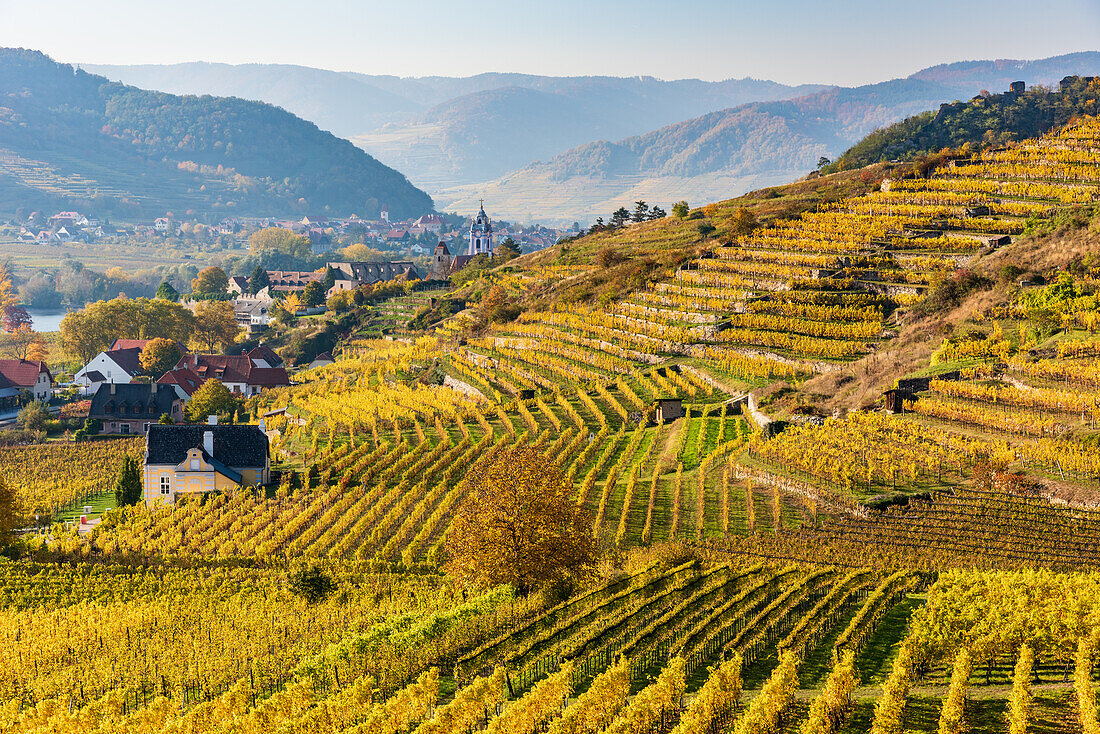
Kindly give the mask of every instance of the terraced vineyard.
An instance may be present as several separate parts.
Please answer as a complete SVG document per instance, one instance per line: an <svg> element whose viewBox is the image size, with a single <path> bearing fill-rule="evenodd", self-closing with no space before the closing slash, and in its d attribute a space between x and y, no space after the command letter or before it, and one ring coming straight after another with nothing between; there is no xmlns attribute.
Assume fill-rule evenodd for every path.
<svg viewBox="0 0 1100 734"><path fill-rule="evenodd" d="M975 273L1100 201L1100 123L1088 117L1040 140L955 156L925 177L883 181L877 191L690 247L692 221L638 226L636 242L666 241L692 255L626 296L597 306L560 302L487 327L474 309L407 340L350 339L332 365L301 373L297 386L263 393L248 408L268 420L283 481L266 492L241 491L167 508L115 511L88 537L62 533L26 551L43 565L7 564L0 599L4 731L587 732L713 732L1092 731L1097 728L1093 667L1100 627L1098 485L1100 268L1084 255L1035 288L989 279L985 300L944 299L945 287ZM518 598L509 587L473 591L446 572L453 516L471 492L471 468L519 444L535 447L566 476L602 556L591 578ZM853 379L922 339L927 349L881 402L850 411L798 410L835 397L813 392L833 373ZM476 288L499 286L511 298L547 293L579 276L575 266L491 271ZM331 575L331 593L312 605L303 600L298 569L315 564ZM81 651L107 647L117 654L86 671ZM920 311L938 297L951 317ZM143 567L172 569L160 579Z"/></svg>

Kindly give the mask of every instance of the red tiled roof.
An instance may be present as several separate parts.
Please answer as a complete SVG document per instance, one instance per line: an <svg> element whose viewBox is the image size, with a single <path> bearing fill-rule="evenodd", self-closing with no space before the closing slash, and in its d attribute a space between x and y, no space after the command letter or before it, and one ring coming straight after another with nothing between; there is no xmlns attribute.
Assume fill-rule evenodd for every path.
<svg viewBox="0 0 1100 734"><path fill-rule="evenodd" d="M189 354L182 357L176 368L185 367L190 369L203 381L210 378L216 378L223 382L247 383L249 371L252 367L251 360L245 355L223 355Z"/></svg>
<svg viewBox="0 0 1100 734"><path fill-rule="evenodd" d="M132 339L116 339L113 344L109 347L108 351L113 351L121 349L131 349L133 348L142 349L152 340Z"/></svg>
<svg viewBox="0 0 1100 734"><path fill-rule="evenodd" d="M43 362L36 360L6 359L0 359L0 386L5 387L11 386L28 389L34 387L40 373L45 371L52 381L52 376Z"/></svg>
<svg viewBox="0 0 1100 734"><path fill-rule="evenodd" d="M158 384L174 384L180 386L188 396L192 395L201 385L203 380L191 370L187 368L178 368L165 373L158 381Z"/></svg>
<svg viewBox="0 0 1100 734"><path fill-rule="evenodd" d="M173 372L185 369L192 373L200 384L208 379L213 378L223 382L269 387L290 384L287 372L283 367L263 368L254 366L249 355L225 355L189 354L184 356L176 366Z"/></svg>

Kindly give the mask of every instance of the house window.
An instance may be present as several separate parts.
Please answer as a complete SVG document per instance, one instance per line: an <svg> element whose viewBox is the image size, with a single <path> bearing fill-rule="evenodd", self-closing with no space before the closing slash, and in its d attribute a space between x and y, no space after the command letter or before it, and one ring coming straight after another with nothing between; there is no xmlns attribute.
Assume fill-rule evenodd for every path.
<svg viewBox="0 0 1100 734"><path fill-rule="evenodd" d="M131 433L131 427L129 423L122 423L119 425L120 433L127 434Z"/></svg>
<svg viewBox="0 0 1100 734"><path fill-rule="evenodd" d="M191 458L189 465L191 471L198 471L200 468L200 462L198 458Z"/></svg>
<svg viewBox="0 0 1100 734"><path fill-rule="evenodd" d="M162 475L160 478L160 491L161 495L168 495L170 492L170 477L166 475Z"/></svg>

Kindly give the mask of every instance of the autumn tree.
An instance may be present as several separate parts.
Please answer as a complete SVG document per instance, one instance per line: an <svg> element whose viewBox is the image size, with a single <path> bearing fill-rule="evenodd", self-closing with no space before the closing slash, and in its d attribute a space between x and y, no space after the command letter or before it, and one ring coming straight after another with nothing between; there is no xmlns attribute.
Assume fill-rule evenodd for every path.
<svg viewBox="0 0 1100 734"><path fill-rule="evenodd" d="M34 361L47 361L49 357L49 347L44 337L39 332L33 332L33 335L25 350L23 359Z"/></svg>
<svg viewBox="0 0 1100 734"><path fill-rule="evenodd" d="M0 546L2 546L19 524L19 512L16 491L4 478L0 476Z"/></svg>
<svg viewBox="0 0 1100 734"><path fill-rule="evenodd" d="M139 298L118 298L108 301L101 301L89 304L82 310L69 313L62 320L59 328L63 349L86 363L99 352L105 350L117 339L152 339L160 337L186 343L190 340L195 329L196 317L189 309L167 300Z"/></svg>
<svg viewBox="0 0 1100 734"><path fill-rule="evenodd" d="M28 311L24 307L12 305L5 308L3 315L3 325L5 332L12 333L23 327L32 327L33 321Z"/></svg>
<svg viewBox="0 0 1100 734"><path fill-rule="evenodd" d="M28 324L22 324L11 331L1 351L9 358L31 360L45 360L48 355L48 347L43 336L37 332Z"/></svg>
<svg viewBox="0 0 1100 734"><path fill-rule="evenodd" d="M575 501L573 485L554 462L529 444L508 448L474 466L466 478L470 489L454 520L447 542L450 570L468 582L488 586L510 583L521 593L571 577L585 574L594 562L595 546L591 533L591 519Z"/></svg>
<svg viewBox="0 0 1100 734"><path fill-rule="evenodd" d="M5 265L0 264L0 311L6 316L9 309L15 307L18 303L19 299L14 289L9 271Z"/></svg>
<svg viewBox="0 0 1100 734"><path fill-rule="evenodd" d="M314 307L324 304L325 300L325 289L322 283L318 281L311 281L305 288L302 294L302 303L307 307Z"/></svg>
<svg viewBox="0 0 1100 734"><path fill-rule="evenodd" d="M226 294L228 286L228 278L224 270L216 266L211 266L200 271L197 277L191 280L191 285L193 293L204 296L218 296Z"/></svg>
<svg viewBox="0 0 1100 734"><path fill-rule="evenodd" d="M217 346L227 347L235 342L240 330L232 304L225 301L205 301L197 304L195 308L195 326L193 334L194 339L207 350L211 351Z"/></svg>
<svg viewBox="0 0 1100 734"><path fill-rule="evenodd" d="M758 224L756 216L746 207L742 206L734 212L729 221L730 233L739 236L746 236L750 234L757 228Z"/></svg>
<svg viewBox="0 0 1100 734"><path fill-rule="evenodd" d="M213 378L209 378L197 389L186 406L185 413L187 420L194 422L203 422L211 415L220 416L234 416L244 400L233 392L221 382Z"/></svg>
<svg viewBox="0 0 1100 734"><path fill-rule="evenodd" d="M301 298L298 293L292 292L282 301L282 308L290 315L295 315L302 310L304 306Z"/></svg>
<svg viewBox="0 0 1100 734"><path fill-rule="evenodd" d="M312 257L312 249L309 239L284 228L278 227L269 227L258 230L249 237L249 249L252 254L259 254L266 251L288 255L301 259Z"/></svg>
<svg viewBox="0 0 1100 734"><path fill-rule="evenodd" d="M144 371L155 379L163 375L177 364L182 356L182 352L177 342L169 339L159 338L150 341L142 350L139 355L139 361Z"/></svg>

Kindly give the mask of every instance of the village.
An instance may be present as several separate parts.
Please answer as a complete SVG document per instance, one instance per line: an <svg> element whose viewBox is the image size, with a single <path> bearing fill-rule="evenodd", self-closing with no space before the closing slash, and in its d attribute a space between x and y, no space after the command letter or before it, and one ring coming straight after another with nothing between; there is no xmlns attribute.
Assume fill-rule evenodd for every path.
<svg viewBox="0 0 1100 734"><path fill-rule="evenodd" d="M427 213L415 219L393 220L384 206L376 219L364 219L354 214L344 217L306 215L297 219L273 217L227 217L214 222L204 222L195 218L167 213L150 221L110 223L107 219L76 211L61 211L48 215L35 211L20 219L9 220L7 224L17 241L24 244L64 244L74 242L91 243L124 239L151 242L181 239L217 244L227 248L246 246L249 236L260 229L275 227L292 231L309 238L313 253L319 256L355 241L377 250L402 253L409 258L430 258L437 243L444 240L451 251L461 250L468 219L454 214ZM496 223L497 235L500 240L511 238L523 252L534 252L555 244L561 237L573 234L580 228L560 229L536 225L525 226L513 223Z"/></svg>
<svg viewBox="0 0 1100 734"><path fill-rule="evenodd" d="M390 231L436 240L430 256L419 260L330 261L312 271L258 270L249 277L227 275L213 266L199 273L219 284L216 292L172 293L172 289L157 294L196 314L205 309L231 310L237 331L219 351L192 350L182 341L154 336L142 339L118 338L61 381L43 358L0 359L0 420L28 427L22 411L31 406L81 423L83 436L145 436L147 443L143 479L145 503L172 503L179 492L206 493L244 485L264 485L270 480L271 454L263 415L257 424L239 416L245 400L271 389L291 386L294 372L335 363L330 350L312 354L304 361L286 360L263 341L278 314L292 318L320 316L337 309L370 285L446 288L450 278L472 262L493 263L500 233L482 206L461 233L437 214L425 215L410 224ZM255 222L309 237L313 245L335 227L346 228L358 220L329 221L305 218L300 222ZM47 219L49 238L97 230L104 225L73 212L63 212ZM202 390L201 405L213 404L222 407L221 424L215 411L205 414L191 402ZM158 349L172 354L172 362L157 369L152 366ZM508 258L517 255L515 242L508 237L499 245ZM209 399L220 391L229 396L228 402ZM82 532L95 525L81 520ZM158 219L153 227L160 228L169 220Z"/></svg>

